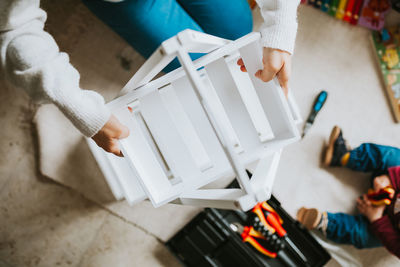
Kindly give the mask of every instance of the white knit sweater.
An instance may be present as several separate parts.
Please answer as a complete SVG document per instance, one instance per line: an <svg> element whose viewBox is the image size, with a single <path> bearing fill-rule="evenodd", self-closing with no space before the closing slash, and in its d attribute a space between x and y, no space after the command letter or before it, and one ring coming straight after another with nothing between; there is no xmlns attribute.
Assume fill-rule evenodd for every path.
<svg viewBox="0 0 400 267"><path fill-rule="evenodd" d="M85 136L91 137L101 129L110 117L110 113L104 103L103 97L94 91L84 90L79 87L79 72L70 64L68 55L60 51L54 39L48 33L43 30L46 19L46 12L39 8L40 0L0 0L0 70L7 80L15 86L24 89L37 103L54 103ZM262 44L267 47L278 48L292 53L297 29L296 12L300 0L257 0L265 22L261 30L262 36Z"/></svg>

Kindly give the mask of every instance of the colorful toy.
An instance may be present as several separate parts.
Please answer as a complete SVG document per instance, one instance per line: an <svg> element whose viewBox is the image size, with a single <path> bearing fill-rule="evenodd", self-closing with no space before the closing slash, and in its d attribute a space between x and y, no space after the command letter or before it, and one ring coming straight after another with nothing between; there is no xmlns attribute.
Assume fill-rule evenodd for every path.
<svg viewBox="0 0 400 267"><path fill-rule="evenodd" d="M385 89L390 102L395 119L398 122L400 122L400 57L399 55L400 51L399 47L400 41L400 30L399 26L395 26L382 29L382 31L378 32L372 32L372 38L373 42L376 52L377 58L381 71L383 78Z"/></svg>
<svg viewBox="0 0 400 267"><path fill-rule="evenodd" d="M374 205L377 206L386 205L390 205L391 203L391 201L395 193L395 190L390 186L388 186L376 192L373 189L369 189L367 195L368 200Z"/></svg>

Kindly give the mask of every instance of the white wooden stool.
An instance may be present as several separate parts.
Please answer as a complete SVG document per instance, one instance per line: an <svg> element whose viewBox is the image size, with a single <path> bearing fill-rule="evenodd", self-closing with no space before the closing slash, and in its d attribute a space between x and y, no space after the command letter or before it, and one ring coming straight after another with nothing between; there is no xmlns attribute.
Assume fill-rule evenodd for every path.
<svg viewBox="0 0 400 267"><path fill-rule="evenodd" d="M191 30L186 30L163 42L121 91L120 96L107 104L112 112L130 131L129 137L121 140L119 144L125 158L121 158L105 152L89 138L88 143L116 199L126 199L131 206L148 198L155 207L171 202L180 204L210 207L249 210L257 203L269 199L278 165L282 148L300 138L295 124L301 121L297 107L290 93L287 100L276 80L266 83L254 77L256 71L262 68L262 50L259 33L251 33L235 41L231 41ZM210 188L210 183L236 178L240 185L241 189ZM156 79L151 80L176 57L180 60L182 67ZM247 69L248 73L241 72L236 62L241 56ZM192 61L188 53L206 53L202 58ZM245 170L250 168L254 171L251 181Z"/></svg>

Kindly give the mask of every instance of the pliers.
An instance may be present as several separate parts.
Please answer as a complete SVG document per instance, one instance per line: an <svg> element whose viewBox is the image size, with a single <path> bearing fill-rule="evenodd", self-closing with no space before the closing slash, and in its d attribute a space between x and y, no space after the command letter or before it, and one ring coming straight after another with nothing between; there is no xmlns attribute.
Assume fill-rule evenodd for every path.
<svg viewBox="0 0 400 267"><path fill-rule="evenodd" d="M260 202L253 207L252 212L257 216L253 220L253 225L255 229L265 235L265 233L270 232L273 234L276 234L281 238L286 241L287 244L291 249L304 264L304 265L308 266L308 260L298 247L294 244L288 236L287 231L282 227L283 221L277 212L266 202Z"/></svg>
<svg viewBox="0 0 400 267"><path fill-rule="evenodd" d="M229 225L233 231L237 233L241 236L243 242L248 242L251 246L264 255L270 258L279 258L286 266L295 267L298 266L286 255L282 249L283 248L283 244L280 239L275 235L277 234L272 234L268 231L268 238L254 228L253 226L243 226L239 223L236 222ZM272 247L274 247L275 251L271 251L262 244L267 244ZM277 246L280 248L276 250ZM271 241L271 237L274 237Z"/></svg>
<svg viewBox="0 0 400 267"><path fill-rule="evenodd" d="M262 245L260 244L260 240L266 240L266 238L259 232L255 230L253 226L243 226L239 223L235 222L235 223L230 224L230 228L241 236L243 242L247 242L258 251L263 254L271 258L275 258L277 257L277 253L269 250Z"/></svg>

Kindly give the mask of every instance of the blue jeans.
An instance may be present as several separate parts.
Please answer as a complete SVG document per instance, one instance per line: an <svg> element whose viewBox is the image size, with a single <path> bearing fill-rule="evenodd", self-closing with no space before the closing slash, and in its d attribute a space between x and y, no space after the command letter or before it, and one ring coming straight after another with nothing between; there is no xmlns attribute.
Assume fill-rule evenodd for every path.
<svg viewBox="0 0 400 267"><path fill-rule="evenodd" d="M163 41L175 35L179 32L185 29L192 29L197 31L204 32L224 38L234 40L252 31L252 16L250 8L246 0L131 0L116 3L106 2L102 0L83 0L83 3L101 20L110 27L124 39L139 53L144 57L147 58L154 52ZM179 62L175 59L171 64L166 67L165 71L170 71L180 66ZM200 57L201 53L195 55L191 55L193 59Z"/></svg>
<svg viewBox="0 0 400 267"><path fill-rule="evenodd" d="M327 238L335 242L343 244L351 244L358 248L369 248L381 246L381 243L369 229L369 221L362 215L354 215L356 216L340 213L328 213L328 224L326 232ZM387 172L388 168L400 165L400 149L392 147L379 145L368 143L364 143L350 152L350 157L346 167L356 171L369 172L373 172L375 176Z"/></svg>
<svg viewBox="0 0 400 267"><path fill-rule="evenodd" d="M356 171L369 172L373 172L375 176L385 173L387 173L388 168L400 165L400 149L393 147L380 145L369 143L364 143L350 152L350 157L346 167Z"/></svg>
<svg viewBox="0 0 400 267"><path fill-rule="evenodd" d="M365 216L361 215L352 215L341 213L328 213L328 223L326 231L326 235L328 239L341 244L349 244L353 245L358 248L370 248L382 246L382 245L375 235L370 231L369 226L369 221Z"/></svg>

